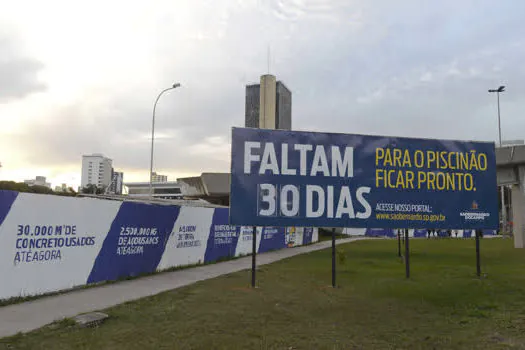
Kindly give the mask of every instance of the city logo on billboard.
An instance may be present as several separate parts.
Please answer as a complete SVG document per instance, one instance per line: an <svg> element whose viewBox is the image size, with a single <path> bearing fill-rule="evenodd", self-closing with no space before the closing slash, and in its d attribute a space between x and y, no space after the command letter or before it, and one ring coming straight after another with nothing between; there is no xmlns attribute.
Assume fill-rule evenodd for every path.
<svg viewBox="0 0 525 350"><path fill-rule="evenodd" d="M483 221L488 217L490 216L490 213L486 212L480 212L479 210L479 206L478 202L474 200L471 205L471 209L472 211L461 212L460 215L462 217L466 220L471 221Z"/></svg>

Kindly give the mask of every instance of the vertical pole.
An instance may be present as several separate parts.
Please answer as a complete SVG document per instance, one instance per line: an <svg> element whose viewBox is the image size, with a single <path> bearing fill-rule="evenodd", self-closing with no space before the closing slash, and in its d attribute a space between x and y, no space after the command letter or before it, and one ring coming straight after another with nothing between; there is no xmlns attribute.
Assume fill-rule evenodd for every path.
<svg viewBox="0 0 525 350"><path fill-rule="evenodd" d="M398 243L398 257L399 257L403 256L401 254L401 234L399 229L397 233Z"/></svg>
<svg viewBox="0 0 525 350"><path fill-rule="evenodd" d="M335 288L336 286L336 254L335 233L335 229L332 229L332 287Z"/></svg>
<svg viewBox="0 0 525 350"><path fill-rule="evenodd" d="M151 200L153 197L153 179L152 175L153 171L153 165L154 147L154 143L155 121L156 107L160 98L164 93L177 87L181 85L180 84L176 84L171 87L163 90L162 90L157 97L154 104L152 115L152 127L151 134L152 132L151 143L150 165L149 184L149 194Z"/></svg>
<svg viewBox="0 0 525 350"><path fill-rule="evenodd" d="M507 220L505 198L505 190L504 185L501 185L500 188L501 205L502 217L502 223L501 227L502 231L506 232Z"/></svg>
<svg viewBox="0 0 525 350"><path fill-rule="evenodd" d="M498 90L497 92L497 100L498 118L498 123L499 141L499 145L501 148L502 144L501 125L500 114L500 94Z"/></svg>
<svg viewBox="0 0 525 350"><path fill-rule="evenodd" d="M476 266L477 276L479 277L481 276L480 257L480 242L479 238L480 235L478 230L475 231L476 237L475 236L476 248Z"/></svg>
<svg viewBox="0 0 525 350"><path fill-rule="evenodd" d="M253 225L252 236L252 258L251 279L251 284L252 288L255 288L256 284L256 263L257 241L257 227Z"/></svg>
<svg viewBox="0 0 525 350"><path fill-rule="evenodd" d="M158 99L158 97L154 105L152 117L152 126L151 145L150 164L149 185L149 193L150 201L153 197L153 184L152 186L153 181L152 174L153 170L153 166L154 146L154 138L155 120L155 116L156 106Z"/></svg>
<svg viewBox="0 0 525 350"><path fill-rule="evenodd" d="M408 229L405 229L405 261L406 273L406 277L407 279L410 278L410 270L409 251L409 240Z"/></svg>
<svg viewBox="0 0 525 350"><path fill-rule="evenodd" d="M507 215L505 201L505 196L504 185L500 186L501 205L502 215L502 231L506 231L507 221ZM497 94L497 100L498 122L499 145L500 149L502 146L501 119L500 116L500 93L498 89Z"/></svg>

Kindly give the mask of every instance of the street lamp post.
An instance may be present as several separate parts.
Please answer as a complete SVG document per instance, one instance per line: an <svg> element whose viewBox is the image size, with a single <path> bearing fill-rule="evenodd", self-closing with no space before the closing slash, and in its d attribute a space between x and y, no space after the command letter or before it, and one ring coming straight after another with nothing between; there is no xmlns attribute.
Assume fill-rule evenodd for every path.
<svg viewBox="0 0 525 350"><path fill-rule="evenodd" d="M491 93L496 93L497 95L497 101L498 121L499 144L500 149L502 146L502 136L501 129L500 106L500 93L505 91L505 86L500 86L499 88L495 89L489 89L488 92ZM507 224L507 217L505 201L505 196L504 187L502 184L501 189L501 194L502 222L502 227L505 231Z"/></svg>
<svg viewBox="0 0 525 350"><path fill-rule="evenodd" d="M150 163L150 172L149 191L150 199L154 198L153 197L153 184L152 186L153 180L153 165L154 145L154 141L155 121L155 117L156 107L159 100L162 95L166 92L174 89L180 87L180 83L175 83L169 88L162 90L157 97L155 101L153 109L152 124L151 150Z"/></svg>

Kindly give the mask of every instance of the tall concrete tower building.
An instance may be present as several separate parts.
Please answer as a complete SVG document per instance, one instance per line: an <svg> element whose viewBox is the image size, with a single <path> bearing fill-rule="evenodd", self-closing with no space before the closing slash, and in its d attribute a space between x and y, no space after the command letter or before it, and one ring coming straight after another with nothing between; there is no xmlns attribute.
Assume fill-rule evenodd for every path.
<svg viewBox="0 0 525 350"><path fill-rule="evenodd" d="M292 120L291 115L292 109L291 105L292 101L291 91L280 81L276 81L275 75L261 75L260 84L246 85L245 116L245 126L253 128L280 129L291 130L292 126Z"/></svg>
<svg viewBox="0 0 525 350"><path fill-rule="evenodd" d="M276 129L276 80L275 76L271 75L262 75L260 81L260 99L259 128L272 129Z"/></svg>
<svg viewBox="0 0 525 350"><path fill-rule="evenodd" d="M254 84L252 85L246 85L245 112L245 127L255 128L259 128L259 120L260 88L260 84Z"/></svg>
<svg viewBox="0 0 525 350"><path fill-rule="evenodd" d="M292 130L292 97L291 92L282 82L278 81L276 84L276 129Z"/></svg>

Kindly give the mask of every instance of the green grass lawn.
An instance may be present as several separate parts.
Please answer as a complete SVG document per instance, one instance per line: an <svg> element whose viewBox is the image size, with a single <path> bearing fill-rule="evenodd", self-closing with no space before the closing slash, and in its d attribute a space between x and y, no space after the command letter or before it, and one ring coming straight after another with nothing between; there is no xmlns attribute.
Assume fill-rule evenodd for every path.
<svg viewBox="0 0 525 350"><path fill-rule="evenodd" d="M403 263L397 256L397 241L365 241L339 246L346 258L338 267L338 288L331 289L330 250L300 256L262 267L258 275L259 289L249 289L249 271L240 272L106 310L112 318L97 329L78 329L69 322L61 322L28 334L0 340L0 349L283 349L490 349L525 348L525 251L513 248L511 240L485 239L481 241L483 279L475 277L475 240L411 240L412 279L405 280Z"/></svg>

